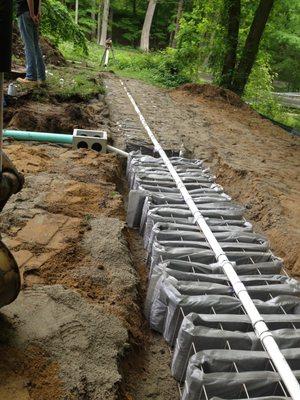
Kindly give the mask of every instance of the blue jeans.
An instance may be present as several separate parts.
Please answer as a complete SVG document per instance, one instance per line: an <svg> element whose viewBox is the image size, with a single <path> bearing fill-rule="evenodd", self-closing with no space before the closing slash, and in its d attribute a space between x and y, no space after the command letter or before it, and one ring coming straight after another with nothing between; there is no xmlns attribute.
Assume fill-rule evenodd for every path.
<svg viewBox="0 0 300 400"><path fill-rule="evenodd" d="M22 38L25 45L26 71L26 78L34 81L39 80L44 81L46 78L45 67L41 50L39 44L39 38L38 27L34 23L30 16L29 10L19 16L19 27Z"/></svg>

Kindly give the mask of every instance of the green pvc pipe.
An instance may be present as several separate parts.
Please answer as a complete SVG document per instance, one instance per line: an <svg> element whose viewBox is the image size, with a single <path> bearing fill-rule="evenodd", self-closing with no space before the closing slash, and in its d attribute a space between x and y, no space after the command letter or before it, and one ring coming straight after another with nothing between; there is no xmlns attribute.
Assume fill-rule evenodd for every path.
<svg viewBox="0 0 300 400"><path fill-rule="evenodd" d="M40 132L18 131L8 130L4 130L4 137L9 137L15 139L15 140L26 141L48 142L53 143L72 144L73 142L73 135L63 134L50 133Z"/></svg>
<svg viewBox="0 0 300 400"><path fill-rule="evenodd" d="M42 132L17 131L12 130L4 130L4 137L9 137L14 139L18 141L32 141L53 143L62 144L73 144L73 135L65 134L48 133ZM124 157L128 157L128 153L107 144L107 149L109 152L113 152L118 154Z"/></svg>

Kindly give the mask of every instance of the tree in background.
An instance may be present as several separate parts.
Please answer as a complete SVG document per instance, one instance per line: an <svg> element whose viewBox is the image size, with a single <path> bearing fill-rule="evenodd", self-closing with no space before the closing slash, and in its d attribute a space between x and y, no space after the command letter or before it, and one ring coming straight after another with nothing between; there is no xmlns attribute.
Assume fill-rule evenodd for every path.
<svg viewBox="0 0 300 400"><path fill-rule="evenodd" d="M263 51L270 55L270 64L273 71L277 73L278 77L281 82L275 82L281 89L289 91L300 91L300 10L300 0L282 0L276 3L268 24L261 47Z"/></svg>
<svg viewBox="0 0 300 400"><path fill-rule="evenodd" d="M100 45L104 47L107 39L108 25L109 14L110 0L103 0L103 12L102 17L101 34Z"/></svg>
<svg viewBox="0 0 300 400"><path fill-rule="evenodd" d="M175 25L175 29L171 32L170 39L170 47L176 48L177 40L177 36L179 32L180 26L180 21L182 17L184 5L184 0L178 0L178 5L176 19Z"/></svg>
<svg viewBox="0 0 300 400"><path fill-rule="evenodd" d="M225 14L227 17L225 22L227 26L227 32L226 49L224 53L224 59L220 82L221 85L227 88L231 88L237 57L237 53L239 37L239 33L241 13L241 0L224 0L225 10Z"/></svg>
<svg viewBox="0 0 300 400"><path fill-rule="evenodd" d="M221 75L220 84L242 96L258 53L260 43L264 30L275 0L260 0L259 4L256 10L239 62L237 64L237 55L239 36L241 9L241 0L225 0L225 9L227 17L227 43L222 71Z"/></svg>
<svg viewBox="0 0 300 400"><path fill-rule="evenodd" d="M79 14L79 0L75 0L75 23L78 24Z"/></svg>
<svg viewBox="0 0 300 400"><path fill-rule="evenodd" d="M231 86L230 87L233 91L240 95L244 94L243 93L258 53L260 43L264 30L275 0L260 0L260 2L255 13L253 21L251 25L250 30L245 43L240 60L234 72Z"/></svg>
<svg viewBox="0 0 300 400"><path fill-rule="evenodd" d="M144 51L149 51L150 33L151 28L154 14L157 2L157 0L149 0L148 6L143 26L140 43L140 49Z"/></svg>
<svg viewBox="0 0 300 400"><path fill-rule="evenodd" d="M98 8L97 25L97 43L100 44L101 36L101 14L102 6L102 2L103 1L99 0Z"/></svg>

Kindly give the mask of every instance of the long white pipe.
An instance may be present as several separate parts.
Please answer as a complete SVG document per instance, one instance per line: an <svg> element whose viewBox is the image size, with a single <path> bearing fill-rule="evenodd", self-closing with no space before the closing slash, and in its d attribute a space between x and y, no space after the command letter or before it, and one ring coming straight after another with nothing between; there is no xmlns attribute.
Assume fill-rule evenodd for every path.
<svg viewBox="0 0 300 400"><path fill-rule="evenodd" d="M110 145L107 145L107 149L109 152L113 152L122 156L126 158L128 158L128 153L122 150L117 148Z"/></svg>
<svg viewBox="0 0 300 400"><path fill-rule="evenodd" d="M195 222L203 232L214 253L219 264L222 268L244 308L252 323L254 330L268 353L270 358L273 362L275 367L282 379L293 400L300 400L300 386L288 363L282 354L272 334L257 309L248 293L246 288L235 271L233 267L217 240L197 207L181 179L174 168L172 164L151 130L133 98L122 80L119 80L139 117L142 124L153 143L156 151L158 152L163 160L194 217Z"/></svg>

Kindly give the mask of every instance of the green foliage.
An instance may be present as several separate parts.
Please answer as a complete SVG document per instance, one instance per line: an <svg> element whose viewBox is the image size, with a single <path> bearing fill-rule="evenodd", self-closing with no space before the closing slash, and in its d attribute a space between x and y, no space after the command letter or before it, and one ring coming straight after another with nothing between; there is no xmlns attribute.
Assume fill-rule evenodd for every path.
<svg viewBox="0 0 300 400"><path fill-rule="evenodd" d="M97 14L99 6L99 1L103 0L79 0L79 9L78 22L81 29L87 37L90 37L91 33L95 31L97 26L97 21L91 17ZM64 0L64 4L65 4L73 20L75 20L75 0Z"/></svg>
<svg viewBox="0 0 300 400"><path fill-rule="evenodd" d="M178 53L177 57L181 59L184 64L185 68L193 79L198 80L199 69L211 71L215 75L219 72L222 59L222 55L224 47L223 42L223 33L222 16L223 0L213 0L209 2L204 2L200 0L195 0L193 9L189 12L185 12L181 22L180 29L177 40L177 47Z"/></svg>
<svg viewBox="0 0 300 400"><path fill-rule="evenodd" d="M121 45L139 46L140 36L148 4L148 0L130 0L116 0L111 3L111 7L113 16L112 29L112 34L114 42ZM169 27L173 23L177 8L177 0L169 0L167 1L162 1L157 3L156 9L151 29L150 42L150 49L158 49L165 48L169 43Z"/></svg>
<svg viewBox="0 0 300 400"><path fill-rule="evenodd" d="M49 38L53 43L57 45L63 41L68 41L73 42L76 48L81 50L87 55L87 45L85 36L81 29L75 24L71 15L65 6L57 0L44 0L42 4L43 4L43 12L42 25L41 27L43 35Z"/></svg>
<svg viewBox="0 0 300 400"><path fill-rule="evenodd" d="M254 68L253 68L247 85L245 91L244 98L258 111L263 114L275 119L282 116L283 109L279 103L277 102L272 93L273 91L273 82L276 76L271 72L270 65L270 57L266 53L260 52L256 61Z"/></svg>
<svg viewBox="0 0 300 400"><path fill-rule="evenodd" d="M138 73L140 77L149 79L153 83L167 87L174 87L187 82L190 80L181 72L182 67L176 56L176 51L169 48L163 51L154 53L130 52L117 52L116 59L114 66L117 70L123 72L130 71Z"/></svg>
<svg viewBox="0 0 300 400"><path fill-rule="evenodd" d="M271 55L271 66L278 75L278 79L287 82L287 86L286 89L292 91L300 91L300 25L300 0L293 0L292 2L288 0L282 0L276 4L276 5L266 32L262 48Z"/></svg>

